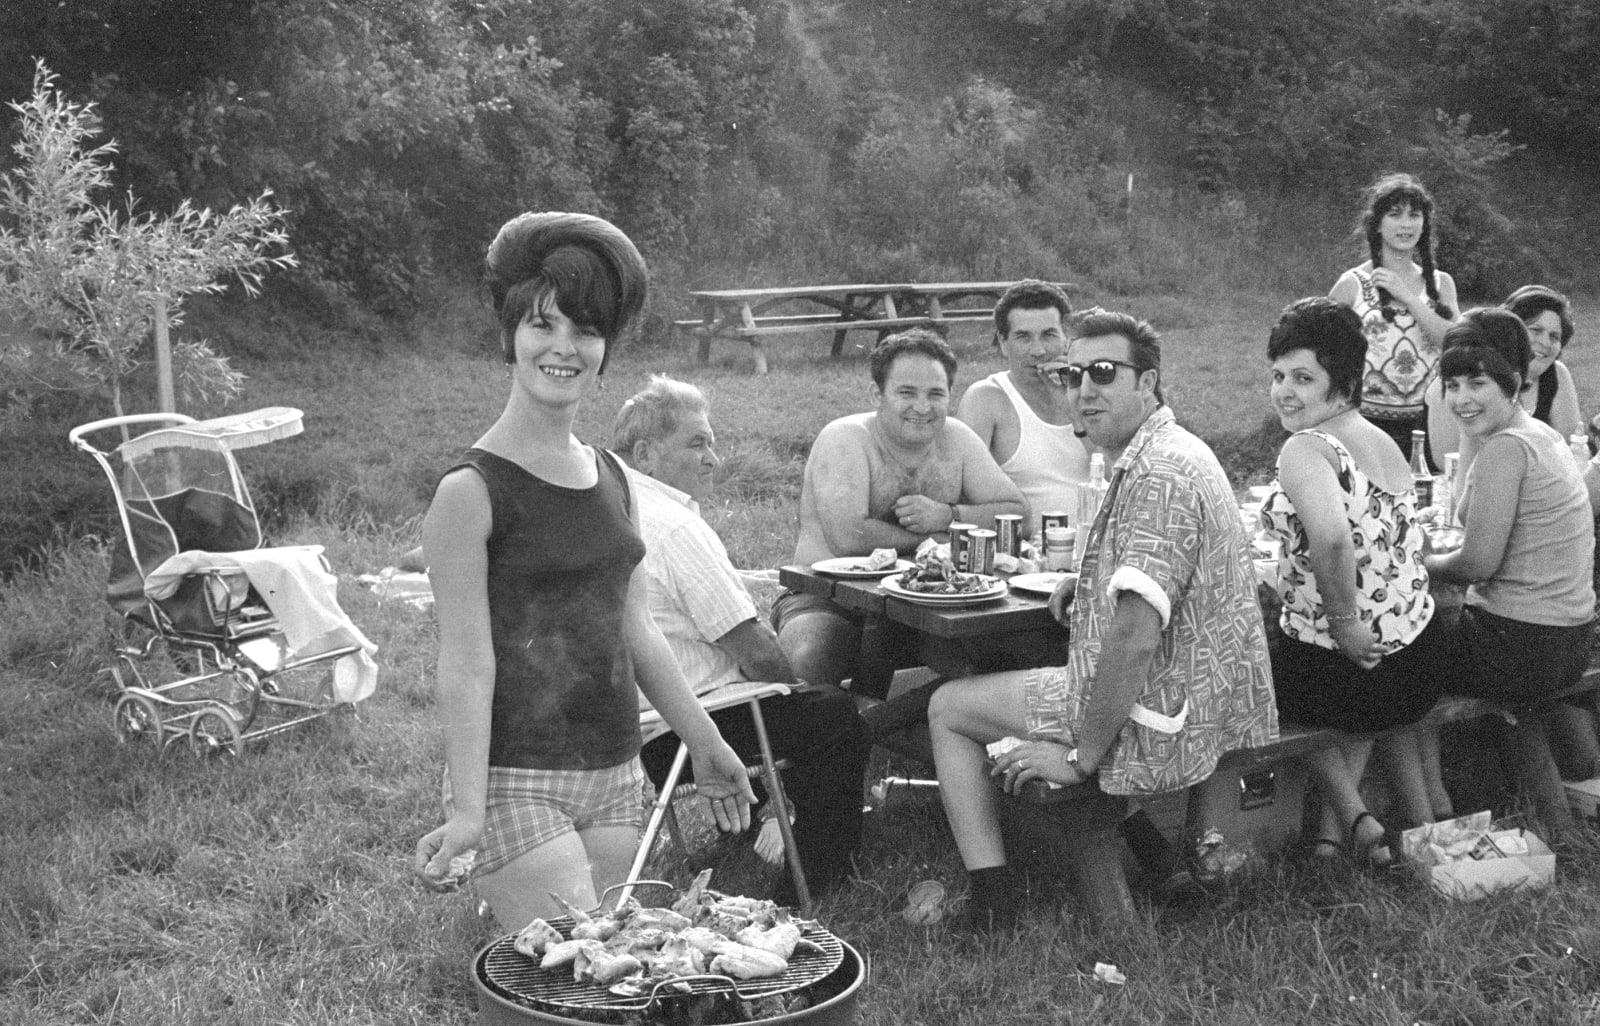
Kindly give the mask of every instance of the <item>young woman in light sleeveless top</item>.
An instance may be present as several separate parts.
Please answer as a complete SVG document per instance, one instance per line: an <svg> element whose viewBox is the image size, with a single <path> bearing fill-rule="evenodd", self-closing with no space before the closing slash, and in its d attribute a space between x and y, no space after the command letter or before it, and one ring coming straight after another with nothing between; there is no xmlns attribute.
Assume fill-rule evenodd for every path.
<svg viewBox="0 0 1600 1026"><path fill-rule="evenodd" d="M1476 443L1477 457L1468 469L1454 508L1466 531L1457 551L1427 556L1429 572L1469 586L1459 625L1453 691L1510 705L1517 714L1513 743L1538 747L1533 732L1548 729L1561 709L1551 696L1576 684L1586 669L1595 614L1593 512L1579 465L1555 430L1537 421L1517 402L1530 365L1531 346L1522 319L1501 308L1471 310L1447 333L1441 366L1445 400L1463 435Z"/></svg>
<svg viewBox="0 0 1600 1026"><path fill-rule="evenodd" d="M1368 187L1359 231L1367 246L1368 260L1345 272L1336 282L1329 296L1356 311L1369 344L1360 396L1361 412L1396 440L1403 453L1410 455L1411 431L1428 429L1424 395L1435 373L1442 338L1457 311L1455 283L1448 273L1434 269L1433 200L1421 183L1409 174L1386 175Z"/></svg>

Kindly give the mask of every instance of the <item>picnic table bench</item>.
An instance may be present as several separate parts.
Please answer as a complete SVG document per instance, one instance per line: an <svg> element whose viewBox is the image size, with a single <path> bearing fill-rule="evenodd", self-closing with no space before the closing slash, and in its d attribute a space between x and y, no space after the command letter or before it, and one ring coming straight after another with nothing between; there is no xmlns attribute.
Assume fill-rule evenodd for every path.
<svg viewBox="0 0 1600 1026"><path fill-rule="evenodd" d="M832 357L840 357L849 330L875 330L879 336L912 327L927 327L943 332L954 322L981 322L990 319L995 302L1013 282L846 284L701 291L691 291L699 316L673 322L676 328L692 333L699 341L698 356L702 363L709 361L712 340L720 338L749 343L758 375L767 373L767 360L761 341L768 336L804 332L833 331Z"/></svg>
<svg viewBox="0 0 1600 1026"><path fill-rule="evenodd" d="M1048 831L1091 915L1105 920L1130 915L1134 911L1120 852L1120 818L1107 818L1094 779L1070 787L1054 788L1037 781L1025 786L1020 796L1004 796L1005 804L1027 810L1014 817ZM1228 821L1215 824L1266 851L1278 847L1299 833L1308 779L1296 758L1338 742L1344 736L1335 731L1284 723L1276 743L1225 753L1215 772L1235 779L1236 808L1205 810ZM954 640L1036 631L1057 627L1043 598L1012 591L1001 599L981 605L942 607L914 604L882 593L875 580L836 579L802 566L780 567L780 581L789 589L824 596L867 617L890 620L929 635ZM1522 786L1553 839L1563 837L1576 827L1557 765L1541 730L1516 733L1521 749L1511 754ZM1170 838L1183 839L1190 814L1186 791L1138 800L1158 828ZM1447 695L1420 722L1435 727L1509 713L1493 702ZM934 764L925 721L876 741L884 749L929 767ZM1600 665L1592 665L1577 685L1557 697L1568 698L1600 691ZM1459 590L1447 585L1439 588L1441 610L1459 602ZM869 691L878 690L879 681L867 682Z"/></svg>

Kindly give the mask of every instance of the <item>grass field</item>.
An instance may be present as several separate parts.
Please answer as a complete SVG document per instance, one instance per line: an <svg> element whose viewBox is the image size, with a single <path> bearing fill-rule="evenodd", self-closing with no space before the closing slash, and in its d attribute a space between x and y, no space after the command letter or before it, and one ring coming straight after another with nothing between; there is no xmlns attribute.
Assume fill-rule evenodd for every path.
<svg viewBox="0 0 1600 1026"><path fill-rule="evenodd" d="M434 477L498 414L506 385L499 365L461 345L437 345L376 359L331 351L319 361L249 361L248 405L289 404L306 410L305 435L243 454L259 492L278 505L276 542L325 544L348 612L380 647L381 689L354 717L335 717L225 760L119 744L111 730L108 652L120 629L102 601L106 556L93 539L61 543L40 571L11 579L0 600L0 1024L464 1024L473 1021L468 959L492 934L469 896L428 894L409 878L409 848L437 820L439 752L432 710L430 616L377 601L351 579L384 566L409 545ZM1556 888L1453 906L1400 873L1371 874L1284 857L1211 895L1164 907L1143 900L1136 923L1102 930L1086 926L1047 851L1026 857L1035 892L1025 931L1013 942L978 946L901 919L906 890L919 879L941 878L958 899L964 882L935 798L899 791L871 811L857 880L821 905L818 916L871 960L861 1022L877 1026L935 1023L1366 1024L1471 1026L1600 1023L1600 847L1587 837L1561 847ZM868 403L864 360L828 361L822 337L772 349L772 374L751 378L737 349L719 349L709 369L664 344L623 353L581 419L584 438L602 441L614 410L654 370L706 385L726 465L719 502L707 512L743 565L773 565L789 557L800 468L810 439L825 421ZM1263 341L1277 303L1242 304L1222 312L1147 299L1127 304L1166 331L1166 392L1180 419L1213 442L1240 486L1267 477L1279 437L1267 422ZM758 891L768 881L743 845L723 841L707 852L725 889ZM1600 397L1600 355L1583 343L1600 332L1588 318L1568 359L1583 395ZM961 386L1000 366L982 334L958 336ZM1127 985L1102 985L1080 970L1100 960L1121 966ZM658 867L681 882L690 867L666 854Z"/></svg>

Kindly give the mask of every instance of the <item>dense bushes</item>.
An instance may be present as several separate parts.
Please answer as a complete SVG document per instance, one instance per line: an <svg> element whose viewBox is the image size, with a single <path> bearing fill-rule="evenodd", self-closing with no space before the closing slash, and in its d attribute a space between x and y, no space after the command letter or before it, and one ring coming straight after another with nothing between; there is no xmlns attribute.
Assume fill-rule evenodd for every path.
<svg viewBox="0 0 1600 1026"><path fill-rule="evenodd" d="M408 317L429 301L434 279L473 265L491 228L518 209L571 206L613 217L637 238L673 286L729 275L1016 274L1018 260L1070 263L1070 245L1035 234L1043 196L1135 171L1193 191L1199 204L1295 194L1345 204L1378 170L1403 167L1424 174L1453 221L1441 236L1470 283L1491 290L1528 255L1506 248L1487 177L1510 144L1584 161L1600 138L1600 69L1587 56L1600 39L1600 17L1585 0L995 0L922 3L914 26L897 4L824 5L803 0L418 0L402 3L307 0L130 5L19 0L0 13L1 91L20 97L26 82L4 77L33 55L46 58L75 96L97 101L122 149L118 181L159 211L186 199L219 209L270 186L289 209L301 291L391 317ZM1136 82L1174 106L1168 130L1135 146L1115 137L1128 112L1114 103L1090 111L1073 101L1132 88ZM1117 229L1121 212L1112 204L1088 234ZM952 56L927 60L931 39Z"/></svg>

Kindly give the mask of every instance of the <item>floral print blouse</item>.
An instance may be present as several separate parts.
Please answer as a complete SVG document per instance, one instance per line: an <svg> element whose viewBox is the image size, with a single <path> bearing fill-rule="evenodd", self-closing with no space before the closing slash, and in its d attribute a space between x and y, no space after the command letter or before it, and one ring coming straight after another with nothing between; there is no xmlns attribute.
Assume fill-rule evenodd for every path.
<svg viewBox="0 0 1600 1026"><path fill-rule="evenodd" d="M1355 548L1357 614L1374 633L1385 654L1395 652L1410 643L1430 621L1434 608L1423 558L1424 529L1416 522L1415 491L1391 493L1371 482L1338 439L1324 431L1301 431L1323 441L1335 451L1338 462L1337 479L1344 492L1347 518ZM1261 510L1261 525L1283 543L1278 570L1278 588L1282 602L1281 627L1287 636L1325 648L1337 649L1310 564L1309 542L1294 506L1275 480Z"/></svg>

